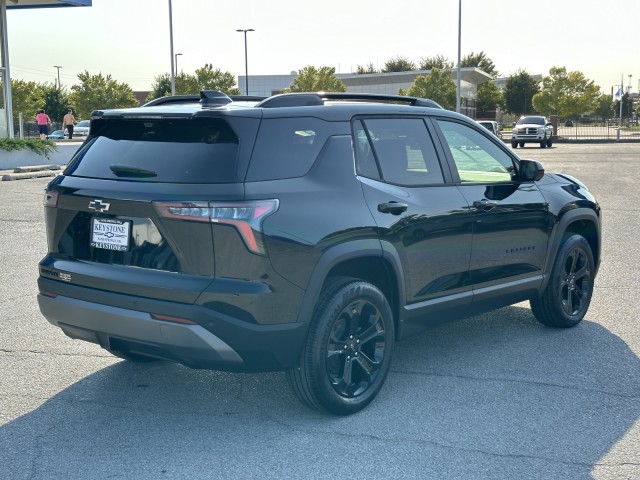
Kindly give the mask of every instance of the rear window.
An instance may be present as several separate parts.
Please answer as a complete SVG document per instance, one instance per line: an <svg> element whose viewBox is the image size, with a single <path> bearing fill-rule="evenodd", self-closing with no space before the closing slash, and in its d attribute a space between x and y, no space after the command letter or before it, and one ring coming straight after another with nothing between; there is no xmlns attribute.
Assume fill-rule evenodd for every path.
<svg viewBox="0 0 640 480"><path fill-rule="evenodd" d="M92 122L93 133L77 153L65 172L66 175L106 179L117 179L133 181L172 183L230 183L235 181L239 142L238 137L225 120L212 118L164 119L159 120L133 119L97 119Z"/></svg>

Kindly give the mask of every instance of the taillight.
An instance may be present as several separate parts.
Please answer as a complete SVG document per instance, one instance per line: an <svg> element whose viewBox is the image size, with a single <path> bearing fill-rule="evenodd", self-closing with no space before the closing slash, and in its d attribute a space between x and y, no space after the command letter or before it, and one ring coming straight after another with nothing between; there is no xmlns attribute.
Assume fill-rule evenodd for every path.
<svg viewBox="0 0 640 480"><path fill-rule="evenodd" d="M57 205L58 198L58 194L56 191L50 190L45 190L43 201L43 205L46 207L56 207Z"/></svg>
<svg viewBox="0 0 640 480"><path fill-rule="evenodd" d="M265 255L266 251L262 237L262 222L269 215L278 209L278 199L228 203L226 202L153 202L159 215L165 218L191 221L208 222L229 225L235 227L242 237L249 250L255 253Z"/></svg>

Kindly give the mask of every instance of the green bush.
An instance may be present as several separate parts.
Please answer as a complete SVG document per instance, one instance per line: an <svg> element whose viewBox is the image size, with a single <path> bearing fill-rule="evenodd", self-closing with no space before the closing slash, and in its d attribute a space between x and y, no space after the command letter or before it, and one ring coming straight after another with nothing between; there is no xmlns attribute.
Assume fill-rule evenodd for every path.
<svg viewBox="0 0 640 480"><path fill-rule="evenodd" d="M49 154L53 152L57 148L54 142L49 140L31 139L0 138L0 150L10 151L19 150L30 150L49 159Z"/></svg>

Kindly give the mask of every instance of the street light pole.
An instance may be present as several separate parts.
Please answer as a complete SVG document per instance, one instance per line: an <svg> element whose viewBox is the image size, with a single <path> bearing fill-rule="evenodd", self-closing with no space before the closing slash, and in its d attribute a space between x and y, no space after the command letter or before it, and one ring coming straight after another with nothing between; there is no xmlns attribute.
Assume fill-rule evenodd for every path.
<svg viewBox="0 0 640 480"><path fill-rule="evenodd" d="M57 69L57 75L58 89L62 88L61 87L60 80L60 68L62 68L62 66L54 65L53 67Z"/></svg>
<svg viewBox="0 0 640 480"><path fill-rule="evenodd" d="M245 57L245 95L249 96L248 68L248 64L247 43L247 32L251 32L256 31L253 29L238 29L235 31L239 32L243 32L244 34Z"/></svg>
<svg viewBox="0 0 640 480"><path fill-rule="evenodd" d="M461 109L461 11L462 7L461 4L462 0L459 0L458 30L458 53L457 76L457 81L456 104L456 112L460 113Z"/></svg>
<svg viewBox="0 0 640 480"><path fill-rule="evenodd" d="M168 0L169 14L169 19L170 41L170 48L171 70L171 95L174 96L175 94L175 81L174 58L173 38L172 15L172 1Z"/></svg>
<svg viewBox="0 0 640 480"><path fill-rule="evenodd" d="M176 75L177 75L179 71L178 66L178 58L176 57L183 55L182 53L177 53L174 55L175 59L175 65Z"/></svg>

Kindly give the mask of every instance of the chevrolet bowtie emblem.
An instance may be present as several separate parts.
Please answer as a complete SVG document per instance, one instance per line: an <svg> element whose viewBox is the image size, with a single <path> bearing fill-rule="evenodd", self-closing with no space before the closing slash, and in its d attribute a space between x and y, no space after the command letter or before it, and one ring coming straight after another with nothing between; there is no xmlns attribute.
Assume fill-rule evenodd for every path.
<svg viewBox="0 0 640 480"><path fill-rule="evenodd" d="M102 201L103 200L97 199L93 199L89 204L88 208L97 212L103 212L108 210L110 206L110 204Z"/></svg>

